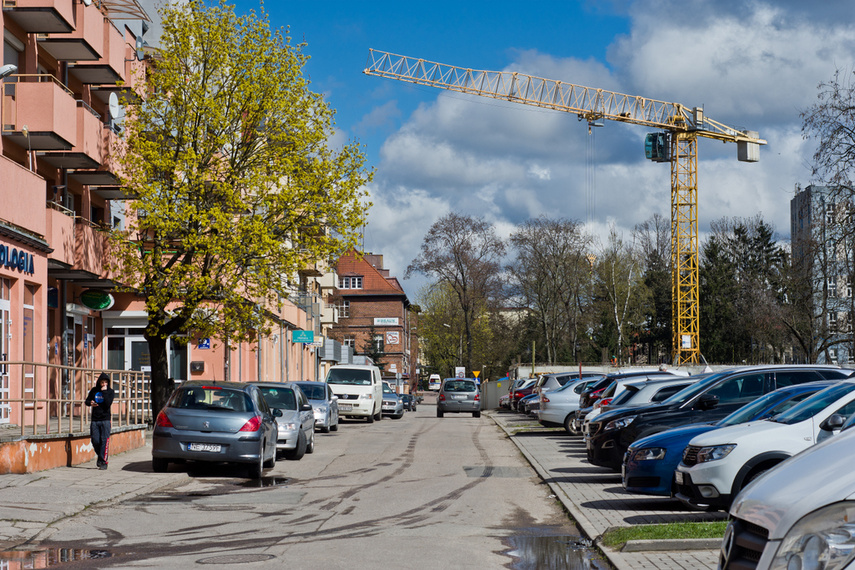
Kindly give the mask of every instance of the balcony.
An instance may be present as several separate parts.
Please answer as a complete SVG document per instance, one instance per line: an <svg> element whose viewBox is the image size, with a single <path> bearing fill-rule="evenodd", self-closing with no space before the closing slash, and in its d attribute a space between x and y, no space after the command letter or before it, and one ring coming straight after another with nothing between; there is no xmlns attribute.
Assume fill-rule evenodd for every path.
<svg viewBox="0 0 855 570"><path fill-rule="evenodd" d="M125 59L127 46L122 35L108 19L104 18L103 22L104 30L104 44L103 57L96 63L83 63L69 64L69 73L85 84L96 85L116 85L118 81L125 81Z"/></svg>
<svg viewBox="0 0 855 570"><path fill-rule="evenodd" d="M74 10L72 0L3 0L3 6L4 16L12 20L27 33L68 33L74 31Z"/></svg>
<svg viewBox="0 0 855 570"><path fill-rule="evenodd" d="M51 34L37 37L38 45L59 61L96 61L102 58L104 50L104 16L95 2L87 6L82 2L74 4L75 22L75 29L68 33Z"/></svg>
<svg viewBox="0 0 855 570"><path fill-rule="evenodd" d="M0 171L2 175L3 182L0 186L0 202L4 203L2 218L9 223L35 234L42 236L46 234L46 226L43 212L46 184L44 179L28 169L0 155Z"/></svg>
<svg viewBox="0 0 855 570"><path fill-rule="evenodd" d="M47 230L45 235L53 251L48 255L49 267L70 267L74 262L74 213L53 202L48 202L46 219ZM42 198L41 203L45 203Z"/></svg>
<svg viewBox="0 0 855 570"><path fill-rule="evenodd" d="M103 273L105 257L107 252L107 238L104 233L82 218L77 218L75 226L74 261L73 270L88 273L99 278Z"/></svg>
<svg viewBox="0 0 855 570"><path fill-rule="evenodd" d="M84 102L77 100L77 132L76 143L70 151L64 152L44 152L37 155L41 160L56 168L75 169L93 169L99 167L108 151L106 138L103 132L105 128L100 116Z"/></svg>
<svg viewBox="0 0 855 570"><path fill-rule="evenodd" d="M19 82L5 84L3 94L2 136L27 150L70 150L77 138L77 119L76 102L72 92L51 75L45 74L36 75L14 75Z"/></svg>

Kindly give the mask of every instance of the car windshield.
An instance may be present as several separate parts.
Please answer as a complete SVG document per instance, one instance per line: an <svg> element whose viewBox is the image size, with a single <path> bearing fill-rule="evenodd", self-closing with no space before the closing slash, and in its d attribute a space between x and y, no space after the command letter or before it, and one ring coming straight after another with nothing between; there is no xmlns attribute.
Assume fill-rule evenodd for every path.
<svg viewBox="0 0 855 570"><path fill-rule="evenodd" d="M471 392L476 390L475 384L473 381L459 380L451 380L446 382L444 391L449 392Z"/></svg>
<svg viewBox="0 0 855 570"><path fill-rule="evenodd" d="M252 411L253 407L250 398L243 391L209 386L196 386L177 390L169 402L170 407L185 409L221 410L243 412Z"/></svg>
<svg viewBox="0 0 855 570"><path fill-rule="evenodd" d="M639 391L640 387L633 384L629 384L625 386L624 391L612 400L611 405L616 407L625 403L635 396L635 394Z"/></svg>
<svg viewBox="0 0 855 570"><path fill-rule="evenodd" d="M371 385L371 370L357 369L345 369L331 368L328 373L326 380L327 384L352 385Z"/></svg>
<svg viewBox="0 0 855 570"><path fill-rule="evenodd" d="M308 399L313 400L325 400L325 387L321 385L305 384L298 384Z"/></svg>
<svg viewBox="0 0 855 570"><path fill-rule="evenodd" d="M709 387L717 382L722 378L732 373L728 371L710 375L700 380L678 392L662 402L665 404L682 404L692 399L697 395L706 391Z"/></svg>
<svg viewBox="0 0 855 570"><path fill-rule="evenodd" d="M775 422L790 425L804 421L812 417L842 397L855 390L855 382L844 382L827 388L817 393L785 412L774 418Z"/></svg>
<svg viewBox="0 0 855 570"><path fill-rule="evenodd" d="M395 393L387 383L384 383L383 386L383 392L384 394L388 394Z"/></svg>
<svg viewBox="0 0 855 570"><path fill-rule="evenodd" d="M297 410L297 398L293 388L265 387L259 387L260 390L266 402L270 408L276 408L284 410Z"/></svg>
<svg viewBox="0 0 855 570"><path fill-rule="evenodd" d="M566 382L566 383L559 387L551 391L551 393L557 393L566 390L574 388L572 387L578 384L578 380L574 379Z"/></svg>
<svg viewBox="0 0 855 570"><path fill-rule="evenodd" d="M777 400L781 398L781 395L775 392L771 392L740 408L728 416L718 422L718 426L729 426L747 422L756 419L760 419L757 416ZM812 395L816 391L806 391L785 399L768 412L768 418L789 409L799 402Z"/></svg>

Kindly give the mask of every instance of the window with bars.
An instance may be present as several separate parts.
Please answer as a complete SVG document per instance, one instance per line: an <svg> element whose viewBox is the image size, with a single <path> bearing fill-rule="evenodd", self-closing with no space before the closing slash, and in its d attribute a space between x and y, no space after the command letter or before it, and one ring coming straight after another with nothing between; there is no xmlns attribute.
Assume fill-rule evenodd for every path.
<svg viewBox="0 0 855 570"><path fill-rule="evenodd" d="M338 309L339 318L348 318L350 315L350 301L344 300L337 305Z"/></svg>
<svg viewBox="0 0 855 570"><path fill-rule="evenodd" d="M827 279L827 283L828 295L831 299L837 297L837 282L836 277L831 277Z"/></svg>

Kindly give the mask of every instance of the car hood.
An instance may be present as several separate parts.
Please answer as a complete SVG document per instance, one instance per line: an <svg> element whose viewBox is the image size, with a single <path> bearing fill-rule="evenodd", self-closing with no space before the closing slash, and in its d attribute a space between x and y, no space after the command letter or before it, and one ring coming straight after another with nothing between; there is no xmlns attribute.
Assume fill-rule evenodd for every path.
<svg viewBox="0 0 855 570"><path fill-rule="evenodd" d="M711 424L692 424L692 425L672 429L637 440L631 444L631 449L637 449L657 447L663 447L668 448L680 444L684 447L695 437L713 430L720 429L718 426Z"/></svg>
<svg viewBox="0 0 855 570"><path fill-rule="evenodd" d="M811 447L780 464L753 482L737 496L731 509L732 515L766 528L770 531L769 540L779 540L803 516L823 506L836 502L855 498L855 479L850 478L852 457L855 452L855 429L851 429Z"/></svg>
<svg viewBox="0 0 855 570"><path fill-rule="evenodd" d="M282 415L281 417L276 418L279 425L282 425L288 423L299 423L300 421L299 413L295 410L289 410L281 409Z"/></svg>
<svg viewBox="0 0 855 570"><path fill-rule="evenodd" d="M730 426L723 427L712 432L703 434L696 437L691 440L690 444L694 446L700 446L717 445L727 443L737 443L747 437L756 438L762 438L768 434L781 430L783 428L793 428L789 425L776 423L766 420L758 420Z"/></svg>

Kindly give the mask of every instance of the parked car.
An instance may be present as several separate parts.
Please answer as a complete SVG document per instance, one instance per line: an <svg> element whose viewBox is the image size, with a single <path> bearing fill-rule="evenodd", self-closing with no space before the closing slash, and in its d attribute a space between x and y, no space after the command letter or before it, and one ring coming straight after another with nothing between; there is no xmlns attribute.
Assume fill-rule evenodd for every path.
<svg viewBox="0 0 855 570"><path fill-rule="evenodd" d="M303 381L295 382L305 394L313 408L315 423L315 427L324 433L338 430L338 399L333 393L331 387L327 384L323 382Z"/></svg>
<svg viewBox="0 0 855 570"><path fill-rule="evenodd" d="M578 409L580 392L597 380L584 380L580 381L569 382L560 388L541 395L538 419L540 423L546 426L563 425L568 433L572 433L570 424L574 418L574 413Z"/></svg>
<svg viewBox="0 0 855 570"><path fill-rule="evenodd" d="M449 412L456 413L472 413L473 417L478 418L481 414L481 406L479 389L474 379L464 378L449 378L443 380L442 384L439 391L437 403L437 417L442 418L444 414Z"/></svg>
<svg viewBox="0 0 855 570"><path fill-rule="evenodd" d="M260 390L264 399L270 408L281 410L281 415L277 417L278 430L277 445L277 453L290 460L299 460L307 453L312 454L314 450L314 434L315 418L313 408L308 399L300 387L295 383L253 382Z"/></svg>
<svg viewBox="0 0 855 570"><path fill-rule="evenodd" d="M393 419L399 419L403 417L404 413L403 402L399 396L391 387L387 382L383 382L382 409L382 414L390 417Z"/></svg>
<svg viewBox="0 0 855 570"><path fill-rule="evenodd" d="M697 436L690 441L675 472L678 499L688 507L727 510L738 492L761 474L841 428L848 417L855 413L855 379L850 379L826 388L774 418L731 426Z"/></svg>
<svg viewBox="0 0 855 570"><path fill-rule="evenodd" d="M602 380L580 394L580 407L575 413L575 417L571 425L571 433L582 434L587 417L595 408L598 402L607 396L610 400L619 386L621 390L624 384L631 381L645 381L658 378L689 377L684 371L635 371L609 375L604 379L608 381L603 388L593 389L602 385Z"/></svg>
<svg viewBox="0 0 855 570"><path fill-rule="evenodd" d="M849 371L833 366L811 365L769 365L733 368L712 375L684 389L662 403L636 408L613 410L602 414L589 424L586 436L586 449L589 462L619 471L621 467L623 456L629 446L638 439L676 427L696 423L718 421L744 405L780 387L828 379L842 379L848 376Z"/></svg>
<svg viewBox="0 0 855 570"><path fill-rule="evenodd" d="M537 379L528 379L528 380L515 389L511 393L510 408L515 411L518 411L518 404L521 399L533 393Z"/></svg>
<svg viewBox="0 0 855 570"><path fill-rule="evenodd" d="M350 418L365 418L369 424L382 419L382 380L379 368L372 365L364 365L349 364L331 366L324 381L329 384L338 399L339 412L342 416Z"/></svg>
<svg viewBox="0 0 855 570"><path fill-rule="evenodd" d="M415 397L410 394L402 394L400 396L405 411L416 411L417 403Z"/></svg>
<svg viewBox="0 0 855 570"><path fill-rule="evenodd" d="M522 398L517 404L517 411L524 414L530 414L534 408L539 409L539 402L540 394L534 392Z"/></svg>
<svg viewBox="0 0 855 570"><path fill-rule="evenodd" d="M726 570L749 568L763 570L792 568L834 570L852 569L854 557L852 510L855 506L855 479L852 475L852 458L855 453L855 429L848 429L790 458L754 481L737 495L730 510L730 518L720 550L719 568Z"/></svg>
<svg viewBox="0 0 855 570"><path fill-rule="evenodd" d="M621 407L628 407L630 398L636 397L636 406L644 405L662 401L689 385L699 380L700 376L696 377L680 376L679 377L669 374L656 373L645 376L623 378L613 381L611 385L604 390L601 396L584 415L580 414L583 423L579 430L584 432L584 423L589 422L603 412ZM677 378L677 382L667 386L657 386L648 391L640 391L644 385ZM627 394L627 388L631 384L634 390ZM652 398L644 402L644 396Z"/></svg>
<svg viewBox="0 0 855 570"><path fill-rule="evenodd" d="M799 402L821 390L835 384L837 381L819 381L780 388L744 406L718 422L690 425L671 429L636 441L627 449L622 466L622 483L626 491L631 493L666 496L673 496L676 492L674 473L682 458L683 452L693 437L724 427L772 417L787 410Z"/></svg>
<svg viewBox="0 0 855 570"><path fill-rule="evenodd" d="M152 437L152 467L155 472L165 472L170 462L180 461L227 462L248 464L252 478L261 478L264 470L273 467L276 461L277 419L281 413L267 405L257 386L245 383L210 381L187 381L175 389L156 419Z"/></svg>

